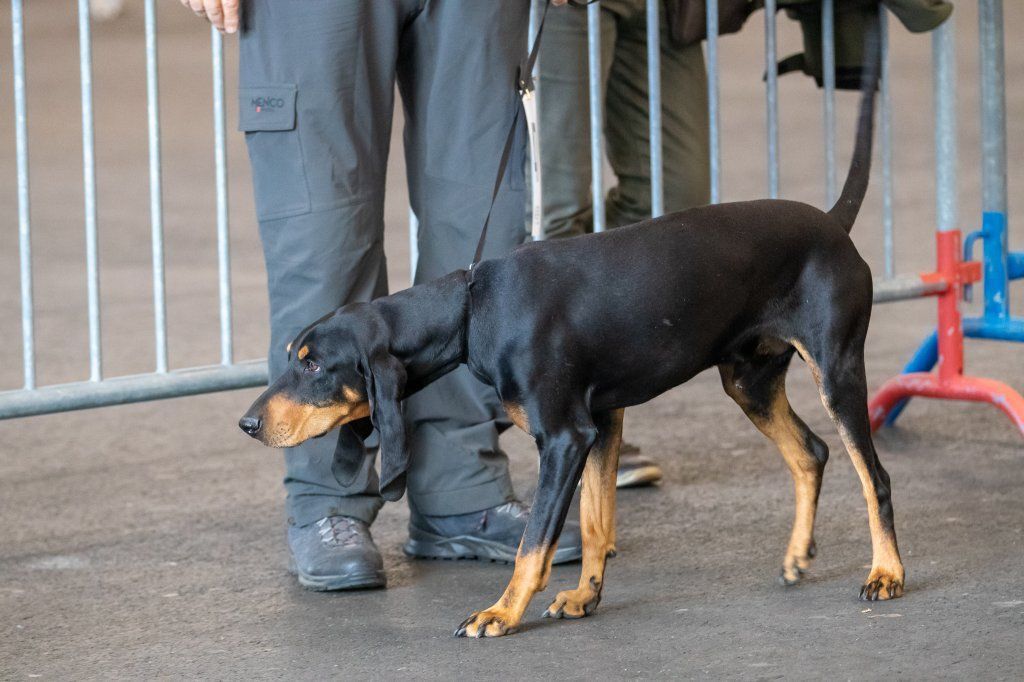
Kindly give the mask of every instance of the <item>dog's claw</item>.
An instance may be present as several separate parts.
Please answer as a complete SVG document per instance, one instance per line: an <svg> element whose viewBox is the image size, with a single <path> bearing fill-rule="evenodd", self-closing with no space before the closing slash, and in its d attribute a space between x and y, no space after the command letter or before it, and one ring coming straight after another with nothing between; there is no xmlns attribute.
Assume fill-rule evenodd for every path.
<svg viewBox="0 0 1024 682"><path fill-rule="evenodd" d="M517 627L508 625L506 615L488 610L474 613L461 623L459 627L454 631L453 636L458 637L471 637L475 638L494 637L511 634L517 631Z"/></svg>
<svg viewBox="0 0 1024 682"><path fill-rule="evenodd" d="M590 615L596 608L600 602L600 593L590 591L580 594L580 589L560 592L541 617L560 619L579 619Z"/></svg>
<svg viewBox="0 0 1024 682"><path fill-rule="evenodd" d="M873 571L867 582L862 587L860 591L860 599L863 601L881 601L893 599L900 597L903 593L903 579L889 574L881 572L877 573Z"/></svg>

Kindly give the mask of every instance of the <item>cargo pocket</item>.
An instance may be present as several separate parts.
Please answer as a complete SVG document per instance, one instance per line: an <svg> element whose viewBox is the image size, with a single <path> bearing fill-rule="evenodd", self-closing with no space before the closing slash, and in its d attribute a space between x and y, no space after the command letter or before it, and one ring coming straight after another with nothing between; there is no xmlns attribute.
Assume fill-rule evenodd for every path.
<svg viewBox="0 0 1024 682"><path fill-rule="evenodd" d="M245 133L252 169L257 217L260 222L300 215L310 211L310 197L304 164L304 157L296 117L297 88L293 85L269 85L239 88L239 130Z"/></svg>

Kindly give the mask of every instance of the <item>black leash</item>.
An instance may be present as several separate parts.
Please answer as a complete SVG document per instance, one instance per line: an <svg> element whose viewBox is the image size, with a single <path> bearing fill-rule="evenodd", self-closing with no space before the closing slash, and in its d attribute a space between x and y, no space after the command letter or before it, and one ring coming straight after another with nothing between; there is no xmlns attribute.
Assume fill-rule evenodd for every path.
<svg viewBox="0 0 1024 682"><path fill-rule="evenodd" d="M489 223L500 187L505 174L511 154L521 108L520 102L525 95L534 91L535 87L532 74L536 63L543 30L550 0L545 0L534 43L525 62L519 66L516 78L516 87L520 100L516 102L514 114L501 156L490 203L482 228L473 260L469 267L470 272L480 262L485 244ZM579 7L583 7L599 0L569 0L569 4Z"/></svg>

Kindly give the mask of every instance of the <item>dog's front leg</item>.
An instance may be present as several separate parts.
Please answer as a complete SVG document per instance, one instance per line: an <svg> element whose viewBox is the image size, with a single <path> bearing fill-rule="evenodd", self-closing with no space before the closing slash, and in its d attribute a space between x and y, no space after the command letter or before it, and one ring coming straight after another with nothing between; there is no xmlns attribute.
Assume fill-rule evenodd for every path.
<svg viewBox="0 0 1024 682"><path fill-rule="evenodd" d="M582 479L580 514L583 545L583 558L581 575L577 589L560 591L544 613L544 617L563 618L581 618L591 614L600 602L606 559L615 554L615 515L617 466L621 441L623 412L620 408L595 418L598 429L598 438L586 461Z"/></svg>
<svg viewBox="0 0 1024 682"><path fill-rule="evenodd" d="M501 598L489 608L472 614L455 631L455 636L492 637L513 633L517 630L524 612L535 593L545 589L549 578L552 556L587 455L596 438L596 429L591 427L585 431L577 428L567 429L553 435L545 434L537 437L541 455L538 487L527 525L517 555L513 576Z"/></svg>

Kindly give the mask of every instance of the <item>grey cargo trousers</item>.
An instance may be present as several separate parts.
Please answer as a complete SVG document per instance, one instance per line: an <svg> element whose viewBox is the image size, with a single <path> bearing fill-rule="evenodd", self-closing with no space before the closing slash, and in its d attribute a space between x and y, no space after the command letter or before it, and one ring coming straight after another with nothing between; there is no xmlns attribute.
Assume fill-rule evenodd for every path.
<svg viewBox="0 0 1024 682"><path fill-rule="evenodd" d="M383 201L396 78L405 114L405 153L412 208L419 219L417 284L469 265L490 197L498 162L518 99L514 88L516 69L526 49L528 0L253 0L247 2L240 42L240 128L246 135L255 188L255 199L268 276L271 323L269 360L271 381L286 367L285 345L307 324L344 303L373 299L387 293L386 259L383 249ZM495 393L462 367L404 402L413 456L407 484L410 506L428 516L468 513L504 503L513 497L506 456L498 446L498 434L509 425ZM289 449L285 455L288 523L304 525L339 513L371 523L382 504L372 457L346 429ZM526 138L522 129L492 216L485 258L506 253L525 239L523 156ZM356 449L366 460L356 480L346 486L336 477L334 461Z"/></svg>

